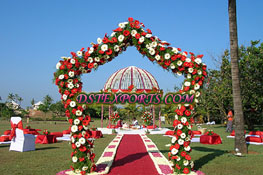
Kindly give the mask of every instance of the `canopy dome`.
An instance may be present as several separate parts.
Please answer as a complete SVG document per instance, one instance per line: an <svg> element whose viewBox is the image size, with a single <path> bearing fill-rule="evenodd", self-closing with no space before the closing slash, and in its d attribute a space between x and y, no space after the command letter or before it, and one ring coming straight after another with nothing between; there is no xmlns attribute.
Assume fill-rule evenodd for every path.
<svg viewBox="0 0 263 175"><path fill-rule="evenodd" d="M120 92L118 91L125 92L130 91L132 90L138 92L148 92L154 90L159 90L159 86L155 78L147 71L143 69L133 66L128 66L130 67L123 68L117 71L111 75L107 81L104 86L103 91L107 91L110 90L113 92Z"/></svg>

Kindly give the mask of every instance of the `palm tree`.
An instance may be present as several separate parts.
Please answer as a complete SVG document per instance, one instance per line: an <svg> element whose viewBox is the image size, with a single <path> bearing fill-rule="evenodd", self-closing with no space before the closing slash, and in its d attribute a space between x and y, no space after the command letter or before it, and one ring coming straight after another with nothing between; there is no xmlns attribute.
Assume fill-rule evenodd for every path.
<svg viewBox="0 0 263 175"><path fill-rule="evenodd" d="M9 93L8 97L7 98L8 102L10 99L10 101L14 101L15 99L15 95L13 93Z"/></svg>
<svg viewBox="0 0 263 175"><path fill-rule="evenodd" d="M239 73L238 62L238 42L237 31L236 10L236 0L228 0L228 7L229 21L230 41L230 46L231 66L232 83L233 95L233 100L235 116L235 151L243 153L247 153L247 147L244 134L244 118L243 113L241 96L240 83Z"/></svg>

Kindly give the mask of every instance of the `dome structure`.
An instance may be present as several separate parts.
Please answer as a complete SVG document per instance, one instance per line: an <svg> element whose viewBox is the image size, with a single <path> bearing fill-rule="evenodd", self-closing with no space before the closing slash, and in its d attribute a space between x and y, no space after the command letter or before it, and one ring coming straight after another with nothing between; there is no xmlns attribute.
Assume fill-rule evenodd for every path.
<svg viewBox="0 0 263 175"><path fill-rule="evenodd" d="M130 67L123 68L117 71L111 75L107 81L104 86L103 91L122 92L131 92L129 91L138 92L146 92L155 91L159 90L159 86L158 83L154 77L147 71L143 69L133 66L128 66Z"/></svg>

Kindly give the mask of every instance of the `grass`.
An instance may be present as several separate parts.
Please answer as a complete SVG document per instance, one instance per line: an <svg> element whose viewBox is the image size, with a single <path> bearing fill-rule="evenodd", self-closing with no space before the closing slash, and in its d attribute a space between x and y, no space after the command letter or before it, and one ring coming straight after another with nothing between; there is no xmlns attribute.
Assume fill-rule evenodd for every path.
<svg viewBox="0 0 263 175"><path fill-rule="evenodd" d="M248 147L250 152L255 152L258 154L249 154L244 157L237 157L232 155L230 151L234 150L234 139L226 139L225 127L220 125L214 125L216 126L206 127L213 130L221 136L223 144L217 145L205 145L198 143L192 143L191 146L193 150L191 155L195 163L195 169L198 169L204 172L208 175L258 175L263 174L263 166L261 165L263 161L263 146L251 145ZM71 148L68 142L63 141L53 144L46 145L36 144L36 151L19 153L21 152L9 152L9 145L0 145L0 175L23 175L53 175L62 170L69 169ZM39 122L35 121L30 123L31 128L47 129L52 132L58 131L62 131L68 128L69 124L66 122L44 122L46 121ZM116 135L105 135L104 137L95 141L95 154L96 152L95 162L100 156L104 149L115 136ZM158 147L161 152L167 157L168 149L165 145L170 143L170 138L159 135L148 135L148 137L152 139ZM5 130L10 129L10 123L7 121L0 121L0 134L2 134ZM100 127L100 120L96 120L90 124ZM27 122L23 121L25 127L26 123ZM107 125L105 121L103 125ZM164 126L169 127L169 125L165 125Z"/></svg>

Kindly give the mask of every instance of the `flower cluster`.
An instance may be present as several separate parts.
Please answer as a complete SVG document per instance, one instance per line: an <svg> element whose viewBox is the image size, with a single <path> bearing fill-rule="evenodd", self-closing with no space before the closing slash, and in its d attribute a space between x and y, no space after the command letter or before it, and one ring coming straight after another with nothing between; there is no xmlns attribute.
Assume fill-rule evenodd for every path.
<svg viewBox="0 0 263 175"><path fill-rule="evenodd" d="M75 94L82 91L82 83L80 78L83 73L88 73L102 65L110 61L124 51L129 46L134 46L142 55L147 57L151 61L158 64L163 68L179 75L185 74L185 78L182 89L178 92L183 93L195 94L195 103L198 103L198 98L200 95L200 89L207 74L206 69L206 65L202 63L203 54L195 56L192 52L183 52L180 48L170 47L170 44L153 35L150 29L144 29L144 24L130 17L127 22L120 23L118 28L114 30L110 36L105 35L103 38L98 38L96 43L86 49L83 48L76 52L71 52L71 57L61 57L64 59L59 61L56 66L57 70L54 74L56 84L59 88L59 92L66 111L66 115L71 125L72 143L73 151L71 155L73 164L72 167L75 173L85 174L95 170L93 147L93 143L89 139L91 135L90 131L88 127L90 118L86 110L86 105L77 104L74 98ZM174 146L178 144L177 149L171 149L170 156L174 161L174 170L178 172L187 174L190 170L191 158L186 152L191 149L189 145L190 142L188 133L190 128L189 121L193 107L185 106L176 111L178 116L179 126L175 126L178 132L175 137Z"/></svg>
<svg viewBox="0 0 263 175"><path fill-rule="evenodd" d="M152 114L148 111L145 111L142 116L143 117L141 117L145 125L148 126L152 123L153 118Z"/></svg>
<svg viewBox="0 0 263 175"><path fill-rule="evenodd" d="M114 124L116 124L119 119L120 119L119 113L117 111L113 112L110 116L110 121Z"/></svg>
<svg viewBox="0 0 263 175"><path fill-rule="evenodd" d="M203 135L213 135L216 134L212 131L214 130L209 130Z"/></svg>
<svg viewBox="0 0 263 175"><path fill-rule="evenodd" d="M44 129L43 134L45 135L49 135L51 133L46 129Z"/></svg>

